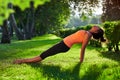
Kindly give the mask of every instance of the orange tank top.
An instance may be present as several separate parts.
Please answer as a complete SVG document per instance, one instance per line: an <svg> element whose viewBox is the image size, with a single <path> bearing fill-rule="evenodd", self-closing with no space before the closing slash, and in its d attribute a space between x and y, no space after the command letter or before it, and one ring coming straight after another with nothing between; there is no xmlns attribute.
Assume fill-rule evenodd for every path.
<svg viewBox="0 0 120 80"><path fill-rule="evenodd" d="M70 47L74 44L78 43L82 43L84 38L84 36L86 32L85 30L80 30L68 36L63 39L64 43L69 47Z"/></svg>

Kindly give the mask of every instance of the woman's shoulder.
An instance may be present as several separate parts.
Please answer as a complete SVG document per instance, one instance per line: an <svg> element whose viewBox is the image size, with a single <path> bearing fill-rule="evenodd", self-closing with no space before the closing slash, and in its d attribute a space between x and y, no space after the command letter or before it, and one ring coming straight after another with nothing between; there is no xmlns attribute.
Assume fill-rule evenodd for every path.
<svg viewBox="0 0 120 80"><path fill-rule="evenodd" d="M90 36L92 36L92 35L89 31L85 30L79 30L79 33L82 34L86 35L86 34Z"/></svg>
<svg viewBox="0 0 120 80"><path fill-rule="evenodd" d="M84 33L88 32L85 30L79 30L78 32Z"/></svg>

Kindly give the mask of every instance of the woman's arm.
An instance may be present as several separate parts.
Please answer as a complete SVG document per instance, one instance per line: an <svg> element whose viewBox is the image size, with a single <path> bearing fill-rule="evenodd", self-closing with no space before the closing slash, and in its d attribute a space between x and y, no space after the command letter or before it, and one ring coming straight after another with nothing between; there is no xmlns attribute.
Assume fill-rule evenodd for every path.
<svg viewBox="0 0 120 80"><path fill-rule="evenodd" d="M82 45L80 55L80 62L83 62L84 58L85 49L92 35L88 34L87 32L82 43Z"/></svg>

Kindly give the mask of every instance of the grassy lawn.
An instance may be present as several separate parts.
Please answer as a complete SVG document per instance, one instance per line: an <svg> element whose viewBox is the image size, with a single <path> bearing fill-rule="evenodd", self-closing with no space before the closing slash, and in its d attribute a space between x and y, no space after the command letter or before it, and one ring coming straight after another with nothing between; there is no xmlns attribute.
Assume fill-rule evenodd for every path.
<svg viewBox="0 0 120 80"><path fill-rule="evenodd" d="M53 35L43 35L45 36L33 38L32 40L18 41L14 41L10 44L0 44L0 80L120 80L120 54L116 54L115 52L114 56L111 52L107 53L102 53L100 52L104 49L100 48L97 48L89 46L88 46L86 50L84 62L81 65L79 62L79 54L81 45L75 45L66 53L57 54L57 55L50 57L47 58L41 62L37 63L27 64L16 65L18 64L12 64L12 61L16 59L23 58L30 58L38 55L42 52L49 48L56 43L61 40L61 39Z"/></svg>

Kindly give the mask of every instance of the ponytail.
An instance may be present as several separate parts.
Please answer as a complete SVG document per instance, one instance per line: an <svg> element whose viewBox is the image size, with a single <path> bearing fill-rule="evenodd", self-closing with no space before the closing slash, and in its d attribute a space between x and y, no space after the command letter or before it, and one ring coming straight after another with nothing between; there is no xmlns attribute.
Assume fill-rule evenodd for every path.
<svg viewBox="0 0 120 80"><path fill-rule="evenodd" d="M107 40L105 39L104 39L103 35L100 39L101 42L105 42Z"/></svg>

